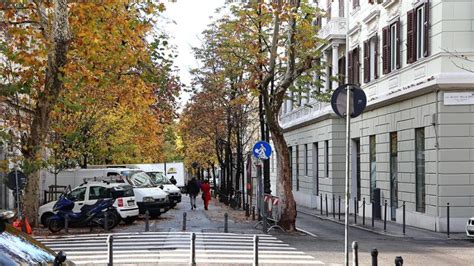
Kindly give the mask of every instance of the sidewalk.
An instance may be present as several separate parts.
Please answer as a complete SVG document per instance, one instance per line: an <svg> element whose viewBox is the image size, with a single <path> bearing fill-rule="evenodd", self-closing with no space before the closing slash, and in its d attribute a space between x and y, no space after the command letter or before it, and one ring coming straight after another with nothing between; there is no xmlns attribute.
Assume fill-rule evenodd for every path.
<svg viewBox="0 0 474 266"><path fill-rule="evenodd" d="M405 226L405 234L403 234L403 225L392 221L386 221L386 230L384 230L384 221L375 219L374 222L374 227L372 227L372 222L371 217L365 217L365 225L363 224L363 220L361 216L357 216L357 225L355 222L353 214L349 214L349 226L352 227L382 235L392 236L393 237L408 238L420 240L425 239L438 239L442 240L451 239L466 239L465 233L451 233L449 239L446 233L435 232L410 226ZM344 214L341 213L340 221L337 213L334 215L330 212L327 217L325 211L321 216L321 210L300 206L298 204L297 208L298 212L313 216L323 220L325 220L344 225Z"/></svg>

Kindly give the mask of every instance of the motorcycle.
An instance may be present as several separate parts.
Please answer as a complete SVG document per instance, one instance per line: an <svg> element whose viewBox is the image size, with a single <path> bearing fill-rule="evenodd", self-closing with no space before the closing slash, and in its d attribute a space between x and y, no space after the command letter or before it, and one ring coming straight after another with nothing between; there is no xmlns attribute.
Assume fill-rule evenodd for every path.
<svg viewBox="0 0 474 266"><path fill-rule="evenodd" d="M51 232L55 233L61 231L65 226L66 215L68 218L68 226L83 226L98 225L104 228L106 227L105 220L105 213L107 213L107 228L110 229L114 228L120 220L113 205L115 199L101 199L92 205L84 205L79 213L73 212L74 203L75 202L67 198L64 193L54 206L53 210L56 214L50 217L48 221L48 227Z"/></svg>

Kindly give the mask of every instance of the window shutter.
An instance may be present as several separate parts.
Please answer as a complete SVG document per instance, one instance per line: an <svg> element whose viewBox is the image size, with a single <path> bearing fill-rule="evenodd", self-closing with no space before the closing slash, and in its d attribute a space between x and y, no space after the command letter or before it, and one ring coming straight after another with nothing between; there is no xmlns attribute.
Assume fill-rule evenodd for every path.
<svg viewBox="0 0 474 266"><path fill-rule="evenodd" d="M400 20L399 18L396 22L396 39L397 37L396 44L396 52L397 50L396 59L396 68L399 69L401 68L401 37L400 33L401 31L401 25Z"/></svg>
<svg viewBox="0 0 474 266"><path fill-rule="evenodd" d="M350 51L348 53L348 83L354 84L353 69L353 53L354 52Z"/></svg>
<svg viewBox="0 0 474 266"><path fill-rule="evenodd" d="M391 27L387 26L382 29L382 50L383 74L388 74L390 71L390 28Z"/></svg>
<svg viewBox="0 0 474 266"><path fill-rule="evenodd" d="M353 64L354 80L354 84L360 85L360 48L358 47L354 49L353 54Z"/></svg>
<svg viewBox="0 0 474 266"><path fill-rule="evenodd" d="M327 20L329 21L331 18L331 4L332 0L328 0L327 9Z"/></svg>
<svg viewBox="0 0 474 266"><path fill-rule="evenodd" d="M416 30L415 15L416 13L414 9L407 12L407 63L412 63L416 61L416 42L415 44L416 38L415 40L416 34Z"/></svg>
<svg viewBox="0 0 474 266"><path fill-rule="evenodd" d="M370 80L370 40L363 42L364 52L363 50L364 58L364 83L368 83Z"/></svg>
<svg viewBox="0 0 474 266"><path fill-rule="evenodd" d="M379 51L378 53L379 47L379 41L377 33L374 37L371 38L375 39L373 41L375 46L374 47L374 79L377 79L378 77L378 61Z"/></svg>
<svg viewBox="0 0 474 266"><path fill-rule="evenodd" d="M345 63L345 55L338 60L339 78L339 83L342 84L346 83L345 80L345 72L346 68Z"/></svg>
<svg viewBox="0 0 474 266"><path fill-rule="evenodd" d="M423 26L424 30L424 34L423 39L424 37L423 53L424 57L427 57L429 54L429 15L430 11L429 6L429 0L427 0L424 4L424 22Z"/></svg>

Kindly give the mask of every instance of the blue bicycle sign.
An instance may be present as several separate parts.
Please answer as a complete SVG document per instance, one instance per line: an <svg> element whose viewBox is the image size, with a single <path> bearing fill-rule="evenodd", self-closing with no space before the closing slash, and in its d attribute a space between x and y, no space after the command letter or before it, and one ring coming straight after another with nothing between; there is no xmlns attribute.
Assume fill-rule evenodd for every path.
<svg viewBox="0 0 474 266"><path fill-rule="evenodd" d="M254 145L253 149L253 153L256 158L262 160L267 160L271 156L272 150L272 149L269 143L264 141L259 141Z"/></svg>

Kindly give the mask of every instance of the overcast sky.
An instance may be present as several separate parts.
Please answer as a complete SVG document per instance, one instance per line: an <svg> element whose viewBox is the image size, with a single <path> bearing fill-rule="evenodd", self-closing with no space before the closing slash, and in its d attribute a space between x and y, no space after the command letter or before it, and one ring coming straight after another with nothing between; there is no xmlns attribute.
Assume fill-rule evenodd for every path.
<svg viewBox="0 0 474 266"><path fill-rule="evenodd" d="M189 70L198 66L198 62L194 58L191 48L199 46L201 42L199 37L201 33L212 21L211 16L213 16L215 9L224 5L225 0L179 0L175 3L166 3L167 9L164 14L167 19L176 22L174 23L169 22L165 25L167 33L172 37L171 41L177 48L178 56L175 61L176 66L178 66L180 70L180 75L181 81L187 85L190 84L191 77L189 74ZM189 94L183 93L181 101L183 106L189 98Z"/></svg>

